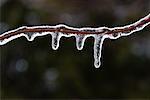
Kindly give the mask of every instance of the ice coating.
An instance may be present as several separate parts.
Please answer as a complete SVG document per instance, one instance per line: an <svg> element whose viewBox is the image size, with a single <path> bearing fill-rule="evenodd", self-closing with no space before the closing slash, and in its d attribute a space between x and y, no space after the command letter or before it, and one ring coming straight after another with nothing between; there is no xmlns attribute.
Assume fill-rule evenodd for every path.
<svg viewBox="0 0 150 100"><path fill-rule="evenodd" d="M132 24L121 27L108 28L108 27L90 28L89 27L85 28L75 28L67 26L62 24L54 26L35 26L31 27L23 26L17 29L10 31L4 33L0 35L0 45L3 45L15 39L23 36L27 38L28 41L33 41L35 37L42 36L50 34L52 37L52 48L55 50L57 50L59 46L59 44L61 37L69 37L74 36L76 39L76 46L78 50L82 50L84 45L85 40L89 37L93 37L94 39L94 64L95 68L99 68L101 64L100 58L101 60L101 54L103 42L105 39L106 38L112 39L116 39L123 36L127 36L137 31L139 31L143 29L146 26L150 24L150 14L140 20ZM145 23L141 21L148 21L144 24L142 23Z"/></svg>

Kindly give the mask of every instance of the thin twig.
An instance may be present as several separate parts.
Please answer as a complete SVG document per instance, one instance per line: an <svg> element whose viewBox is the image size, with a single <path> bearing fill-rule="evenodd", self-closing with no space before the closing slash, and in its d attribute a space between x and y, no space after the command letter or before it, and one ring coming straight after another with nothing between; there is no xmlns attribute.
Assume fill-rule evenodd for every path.
<svg viewBox="0 0 150 100"><path fill-rule="evenodd" d="M62 27L63 26L59 27L59 25L53 26L45 26L47 27L38 26L34 27L36 26L30 27L24 26L14 30L6 32L0 35L0 41L2 41L16 35L23 33L25 34L30 33L34 33L49 32L60 32L68 34L104 34L102 33L109 34L125 33L129 33L137 29L138 28L140 28L147 24L147 26L150 22L150 13L149 15L132 24L121 27L108 28L106 27L103 28L103 31L98 31L99 28L92 28L87 30L83 30L86 28L72 28L65 25ZM79 30L80 29L82 30Z"/></svg>

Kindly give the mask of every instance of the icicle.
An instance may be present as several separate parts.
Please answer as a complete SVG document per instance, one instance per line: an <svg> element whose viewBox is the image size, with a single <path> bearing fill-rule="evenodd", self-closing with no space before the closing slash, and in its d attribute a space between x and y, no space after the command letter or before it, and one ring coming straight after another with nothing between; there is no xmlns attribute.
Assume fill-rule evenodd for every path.
<svg viewBox="0 0 150 100"><path fill-rule="evenodd" d="M85 39L86 39L85 35L79 34L81 35L78 34L74 37L76 37L76 46L78 50L82 50L84 45Z"/></svg>
<svg viewBox="0 0 150 100"><path fill-rule="evenodd" d="M101 54L102 46L104 38L103 35L95 35L94 39L95 37L94 46L94 64L95 68L99 68L101 64L100 57L101 59Z"/></svg>
<svg viewBox="0 0 150 100"><path fill-rule="evenodd" d="M32 41L33 39L33 33L28 33L27 32L26 37L28 41Z"/></svg>
<svg viewBox="0 0 150 100"><path fill-rule="evenodd" d="M26 36L24 37L26 37L28 41L33 41L35 37L36 38L38 36L43 36L47 34L46 32L40 32L36 33L32 33L22 34Z"/></svg>
<svg viewBox="0 0 150 100"><path fill-rule="evenodd" d="M55 50L57 50L59 46L59 42L61 37L62 37L62 34L59 32L58 32L51 34L52 36L52 48Z"/></svg>

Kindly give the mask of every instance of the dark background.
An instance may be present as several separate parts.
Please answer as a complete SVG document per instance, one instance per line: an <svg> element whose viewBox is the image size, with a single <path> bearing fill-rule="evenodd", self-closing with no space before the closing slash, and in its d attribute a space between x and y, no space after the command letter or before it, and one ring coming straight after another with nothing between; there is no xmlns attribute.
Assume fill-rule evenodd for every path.
<svg viewBox="0 0 150 100"><path fill-rule="evenodd" d="M28 42L25 37L18 38L0 47L1 88L0 90L2 99L14 98L16 99L33 98L97 98L150 98L150 35L149 26L143 30L129 36L120 38L116 40L107 39L104 41L101 60L103 65L98 69L95 68L93 64L94 61L93 56L93 38L88 38L85 43L83 51L77 51L75 44L75 37L61 39L60 46L57 51L52 50L51 45L51 36L49 35L35 38L34 42ZM113 27L126 25L136 21L145 16L150 12L150 0L0 0L0 33L26 25L30 26L37 25L54 25L62 23L75 27L99 27L104 26Z"/></svg>

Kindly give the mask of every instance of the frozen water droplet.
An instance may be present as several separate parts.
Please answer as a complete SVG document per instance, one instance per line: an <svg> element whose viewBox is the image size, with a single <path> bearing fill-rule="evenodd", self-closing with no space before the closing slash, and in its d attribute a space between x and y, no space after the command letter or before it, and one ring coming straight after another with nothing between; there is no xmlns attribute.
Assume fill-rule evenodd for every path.
<svg viewBox="0 0 150 100"><path fill-rule="evenodd" d="M33 33L28 33L26 34L27 36L28 41L32 41L32 39Z"/></svg>
<svg viewBox="0 0 150 100"><path fill-rule="evenodd" d="M81 35L78 34L74 37L76 37L76 46L78 50L82 50L84 45L85 39L86 39L85 35L79 34Z"/></svg>
<svg viewBox="0 0 150 100"><path fill-rule="evenodd" d="M104 38L102 35L95 35L94 39L95 37L94 46L94 62L95 68L99 68L101 64L100 57L101 59L101 54L102 46Z"/></svg>
<svg viewBox="0 0 150 100"><path fill-rule="evenodd" d="M61 37L62 37L62 34L59 32L55 32L57 33L53 33L52 36L52 48L55 50L57 50L59 46L59 42Z"/></svg>
<svg viewBox="0 0 150 100"><path fill-rule="evenodd" d="M114 33L112 34L114 38L119 38L120 37L120 33Z"/></svg>
<svg viewBox="0 0 150 100"><path fill-rule="evenodd" d="M39 34L41 33L28 33L27 32L26 37L28 41L33 41L35 37L39 36L43 33ZM44 33L43 34L44 36Z"/></svg>
<svg viewBox="0 0 150 100"><path fill-rule="evenodd" d="M110 34L109 33L108 38L112 39L116 39L120 37L121 35L121 33L112 33L114 34Z"/></svg>
<svg viewBox="0 0 150 100"><path fill-rule="evenodd" d="M0 40L0 45L3 45L5 43L3 41L5 40Z"/></svg>

